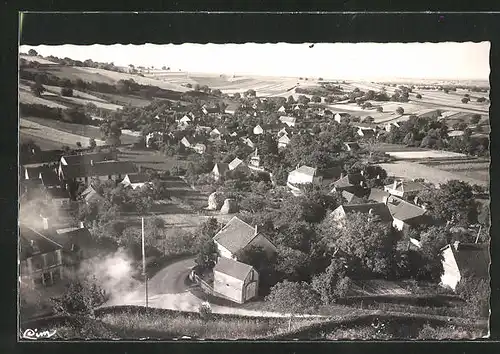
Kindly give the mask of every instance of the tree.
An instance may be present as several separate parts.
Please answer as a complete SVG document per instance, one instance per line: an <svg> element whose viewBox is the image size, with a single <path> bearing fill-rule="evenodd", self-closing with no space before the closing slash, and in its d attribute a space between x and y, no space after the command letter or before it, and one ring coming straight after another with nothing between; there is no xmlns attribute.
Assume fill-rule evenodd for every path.
<svg viewBox="0 0 500 354"><path fill-rule="evenodd" d="M477 102L480 103L482 103L486 101L486 98L484 97L479 97L478 99L477 97Z"/></svg>
<svg viewBox="0 0 500 354"><path fill-rule="evenodd" d="M319 307L320 303L320 297L307 282L290 282L286 280L279 283L272 287L269 295L264 299L271 304L275 310L284 313L290 313L292 314L305 313L313 311Z"/></svg>
<svg viewBox="0 0 500 354"><path fill-rule="evenodd" d="M237 100L239 100L241 98L241 94L237 92L233 94L233 98Z"/></svg>
<svg viewBox="0 0 500 354"><path fill-rule="evenodd" d="M65 97L73 97L73 89L69 87L62 87L61 90L61 95Z"/></svg>
<svg viewBox="0 0 500 354"><path fill-rule="evenodd" d="M96 140L93 138L89 138L89 147L93 149L94 148L97 146Z"/></svg>
<svg viewBox="0 0 500 354"><path fill-rule="evenodd" d="M273 286L276 282L276 272L275 268L276 260L276 255L265 251L261 246L249 246L240 251L236 254L238 261L250 265L256 269L259 274L259 285L260 289L259 293L267 293L272 285Z"/></svg>
<svg viewBox="0 0 500 354"><path fill-rule="evenodd" d="M471 123L474 124L478 124L481 119L481 115L479 114L474 114L471 118Z"/></svg>
<svg viewBox="0 0 500 354"><path fill-rule="evenodd" d="M295 99L294 99L293 95L290 95L287 100L288 105L289 104L293 104L295 103Z"/></svg>
<svg viewBox="0 0 500 354"><path fill-rule="evenodd" d="M416 98L419 99L423 98L422 97L422 95L420 94L416 94Z"/></svg>
<svg viewBox="0 0 500 354"><path fill-rule="evenodd" d="M29 87L35 96L40 97L42 93L46 91L45 87L40 83L36 82Z"/></svg>
<svg viewBox="0 0 500 354"><path fill-rule="evenodd" d="M34 49L30 49L28 52L28 55L31 56L38 56L38 52L35 50Z"/></svg>
<svg viewBox="0 0 500 354"><path fill-rule="evenodd" d="M311 97L311 101L317 103L321 103L321 97L320 97L316 95L315 95Z"/></svg>
<svg viewBox="0 0 500 354"><path fill-rule="evenodd" d="M461 102L465 104L466 104L471 100L469 98L465 97L461 99Z"/></svg>
<svg viewBox="0 0 500 354"><path fill-rule="evenodd" d="M76 143L77 147L81 148L82 146L81 142L78 142Z"/></svg>
<svg viewBox="0 0 500 354"><path fill-rule="evenodd" d="M310 100L307 96L303 95L299 95L297 102L301 104L307 104L311 101Z"/></svg>
<svg viewBox="0 0 500 354"><path fill-rule="evenodd" d="M378 106L376 109L377 112L383 112L383 107L382 106Z"/></svg>
<svg viewBox="0 0 500 354"><path fill-rule="evenodd" d="M396 114L397 113L401 115L405 114L404 113L404 109L402 107L398 107L396 110Z"/></svg>
<svg viewBox="0 0 500 354"><path fill-rule="evenodd" d="M350 278L346 276L346 271L347 265L344 259L335 257L325 271L313 277L312 283L312 287L320 296L323 304L328 305L335 303L337 299L346 296L350 286Z"/></svg>
<svg viewBox="0 0 500 354"><path fill-rule="evenodd" d="M256 97L256 91L252 89L248 89L250 90L247 90L244 94L245 97Z"/></svg>
<svg viewBox="0 0 500 354"><path fill-rule="evenodd" d="M94 317L94 309L103 304L106 300L106 293L97 282L96 278L94 276L93 278L79 279L72 281L68 284L62 296L50 298L56 313L66 315L80 315Z"/></svg>
<svg viewBox="0 0 500 354"><path fill-rule="evenodd" d="M195 262L202 271L211 269L214 267L217 260L218 253L217 248L213 240L213 238L219 230L221 226L215 218L210 218L199 227L195 233L196 237L195 242L195 248L197 255Z"/></svg>

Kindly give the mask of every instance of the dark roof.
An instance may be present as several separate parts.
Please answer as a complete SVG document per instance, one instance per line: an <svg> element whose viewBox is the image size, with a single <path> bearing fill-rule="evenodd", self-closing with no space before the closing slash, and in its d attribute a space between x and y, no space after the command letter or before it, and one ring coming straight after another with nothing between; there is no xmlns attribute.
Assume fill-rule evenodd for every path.
<svg viewBox="0 0 500 354"><path fill-rule="evenodd" d="M383 203L365 203L363 204L354 204L346 205L342 206L346 214L349 213L356 212L366 214L368 214L370 210L373 210L373 214L381 217L381 221L386 221L388 222L393 220L388 206Z"/></svg>
<svg viewBox="0 0 500 354"><path fill-rule="evenodd" d="M395 190L405 193L413 192L417 192L426 189L427 187L423 184L419 182L412 181L406 180L402 180L404 181L394 181L396 182L396 186ZM387 188L394 189L394 184L391 184L386 186Z"/></svg>
<svg viewBox="0 0 500 354"><path fill-rule="evenodd" d="M227 163L216 163L214 166L214 170L216 166L217 168L217 169L222 176L226 171L230 170L229 169L229 164Z"/></svg>
<svg viewBox="0 0 500 354"><path fill-rule="evenodd" d="M114 160L117 158L116 154L109 152L97 152L93 153L73 155L68 155L62 156L68 165L90 164L92 161L96 162L100 162Z"/></svg>
<svg viewBox="0 0 500 354"><path fill-rule="evenodd" d="M472 244L458 243L458 245L451 245L458 267L461 273L468 273L475 277L488 277L489 275L490 257L488 244Z"/></svg>
<svg viewBox="0 0 500 354"><path fill-rule="evenodd" d="M417 219L424 215L426 212L424 209L403 200L394 196L390 196L387 201L387 205L393 217L394 218L405 222Z"/></svg>
<svg viewBox="0 0 500 354"><path fill-rule="evenodd" d="M20 255L20 259L24 260L36 254L44 254L56 251L64 246L50 239L40 232L21 224L19 232Z"/></svg>
<svg viewBox="0 0 500 354"><path fill-rule="evenodd" d="M147 174L143 173L135 173L133 174L127 174L128 177L131 183L144 183L149 182L149 177Z"/></svg>
<svg viewBox="0 0 500 354"><path fill-rule="evenodd" d="M137 172L137 168L132 162L128 161L106 161L104 162L98 162L93 165L89 164L83 165L75 165L61 166L64 178L69 179L80 177L86 177L103 176L114 175L119 174L124 175Z"/></svg>
<svg viewBox="0 0 500 354"><path fill-rule="evenodd" d="M243 249L256 237L255 228L251 226L235 216L214 236L214 240L233 254Z"/></svg>
<svg viewBox="0 0 500 354"><path fill-rule="evenodd" d="M48 195L53 199L65 199L70 198L70 196L67 190L63 188L59 187L54 187L52 188L47 188L46 190Z"/></svg>
<svg viewBox="0 0 500 354"><path fill-rule="evenodd" d="M352 203L359 204L361 201L362 203L362 198L359 197L354 194L344 190L344 191L341 192L342 197L346 199L347 203Z"/></svg>
<svg viewBox="0 0 500 354"><path fill-rule="evenodd" d="M56 242L60 244L67 250L72 250L72 246L75 245L80 249L85 248L91 248L95 246L95 242L93 240L89 230L86 228L75 227L73 228L55 230L51 233L49 237Z"/></svg>
<svg viewBox="0 0 500 354"><path fill-rule="evenodd" d="M339 179L335 182L334 181L334 186L338 188L348 187L355 186L359 186L361 181L365 182L365 178L360 174L347 174L347 175Z"/></svg>
<svg viewBox="0 0 500 354"><path fill-rule="evenodd" d="M216 106L212 107L204 107L207 112L210 113L220 113L220 108Z"/></svg>
<svg viewBox="0 0 500 354"><path fill-rule="evenodd" d="M360 147L358 143L356 142L345 142L344 144L350 148L354 150L356 150L360 149Z"/></svg>
<svg viewBox="0 0 500 354"><path fill-rule="evenodd" d="M19 158L21 165L34 164L38 164L54 162L58 162L63 154L64 154L63 150L43 150L34 154L30 153L20 153Z"/></svg>
<svg viewBox="0 0 500 354"><path fill-rule="evenodd" d="M57 174L55 170L51 169L50 169L39 172L41 173L41 179L44 186L56 186L60 184L60 182Z"/></svg>
<svg viewBox="0 0 500 354"><path fill-rule="evenodd" d="M104 198L96 191L92 185L90 185L81 193L81 197L83 197L87 203L93 200L100 200Z"/></svg>
<svg viewBox="0 0 500 354"><path fill-rule="evenodd" d="M25 167L25 170L28 175L28 178L31 179L38 179L40 175L40 173L44 172L46 173L52 171L53 171L50 167L43 165L41 166L29 166Z"/></svg>
<svg viewBox="0 0 500 354"><path fill-rule="evenodd" d="M340 177L342 173L342 168L340 167L330 167L332 168L324 169L319 169L317 173L319 173L317 174L325 179L335 179Z"/></svg>
<svg viewBox="0 0 500 354"><path fill-rule="evenodd" d="M230 276L239 280L244 281L250 272L252 271L253 267L247 264L243 263L227 258L221 257L216 264L214 268L214 272L219 272Z"/></svg>
<svg viewBox="0 0 500 354"><path fill-rule="evenodd" d="M389 193L381 189L375 188L371 188L370 193L368 198L373 201L376 202L383 203L385 198L389 197L390 195Z"/></svg>

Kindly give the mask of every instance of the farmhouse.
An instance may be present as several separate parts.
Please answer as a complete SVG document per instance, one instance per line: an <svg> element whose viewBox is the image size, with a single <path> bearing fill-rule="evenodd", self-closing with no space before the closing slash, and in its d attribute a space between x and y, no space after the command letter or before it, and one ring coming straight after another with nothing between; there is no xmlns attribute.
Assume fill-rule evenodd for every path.
<svg viewBox="0 0 500 354"><path fill-rule="evenodd" d="M384 190L392 195L400 197L406 199L412 199L421 191L427 188L426 186L419 182L412 181L406 180L395 180L392 184L384 187Z"/></svg>
<svg viewBox="0 0 500 354"><path fill-rule="evenodd" d="M84 200L88 204L96 202L100 202L104 200L104 199L95 189L92 185L90 185L80 194L80 198Z"/></svg>
<svg viewBox="0 0 500 354"><path fill-rule="evenodd" d="M150 185L149 178L147 174L143 173L134 173L132 174L127 174L123 180L122 180L121 184L126 187L130 187L133 189L139 188L139 189L146 185Z"/></svg>
<svg viewBox="0 0 500 354"><path fill-rule="evenodd" d="M214 166L213 170L212 168L212 174L214 177L214 179L218 181L222 176L223 178L228 170L229 172L229 165L226 163L217 163Z"/></svg>
<svg viewBox="0 0 500 354"><path fill-rule="evenodd" d="M79 165L87 165L93 162L95 163L107 161L117 161L117 154L109 152L97 152L95 153L82 154L74 155L66 155L61 157L60 162L60 166Z"/></svg>
<svg viewBox="0 0 500 354"><path fill-rule="evenodd" d="M489 276L490 257L488 244L470 244L457 242L448 245L441 249L443 261L442 261L444 272L441 277L441 284L454 290L464 276L472 276L476 278L488 278Z"/></svg>
<svg viewBox="0 0 500 354"><path fill-rule="evenodd" d="M286 148L286 146L290 143L290 139L287 134L283 134L278 140L278 148L281 149Z"/></svg>
<svg viewBox="0 0 500 354"><path fill-rule="evenodd" d="M38 165L42 164L55 163L59 162L61 158L64 154L64 150L38 150L32 149L28 151L20 151L19 156L19 163L24 166L29 165Z"/></svg>
<svg viewBox="0 0 500 354"><path fill-rule="evenodd" d="M131 161L108 161L96 163L92 162L88 165L71 165L61 166L61 171L60 178L67 182L72 181L83 182L88 185L90 179L109 180L120 181L127 174L137 172L137 168Z"/></svg>
<svg viewBox="0 0 500 354"><path fill-rule="evenodd" d="M294 127L296 124L296 119L295 117L287 116L281 116L279 119L280 122L284 124L285 124L290 127Z"/></svg>
<svg viewBox="0 0 500 354"><path fill-rule="evenodd" d="M321 177L317 175L317 169L315 168L303 165L299 167L295 170L290 172L287 179L287 185L290 185L296 188L301 185L311 184L317 182L321 182Z"/></svg>
<svg viewBox="0 0 500 354"><path fill-rule="evenodd" d="M252 266L230 259L224 258L220 258L213 269L214 277L214 291L235 302L241 304L257 296L259 284L259 274Z"/></svg>
<svg viewBox="0 0 500 354"><path fill-rule="evenodd" d="M239 170L243 171L243 170L247 168L247 167L244 162L240 159L236 157L228 164L228 167L230 171Z"/></svg>
<svg viewBox="0 0 500 354"><path fill-rule="evenodd" d="M393 218L393 225L396 229L400 231L421 225L431 223L431 218L427 215L426 210L415 205L407 202L397 197L393 196L388 196L385 202L388 207L391 214ZM411 240L415 245L419 246L418 240Z"/></svg>
<svg viewBox="0 0 500 354"><path fill-rule="evenodd" d="M346 191L355 195L361 197L369 193L366 187L366 181L363 175L363 171L360 173L351 173L344 176L342 173L339 179L333 183L333 188L331 192L341 192Z"/></svg>
<svg viewBox="0 0 500 354"><path fill-rule="evenodd" d="M272 254L276 252L276 247L264 236L258 232L257 226L253 227L243 221L235 216L215 235L213 239L217 247L219 255L224 258L227 258L237 260L237 253L251 246L262 247L267 253Z"/></svg>
<svg viewBox="0 0 500 354"><path fill-rule="evenodd" d="M343 220L348 213L359 212L357 213L367 214L378 219L379 221L384 222L388 222L392 223L393 219L389 210L386 204L382 203L363 203L365 204L360 204L342 205L335 209L330 215L334 220L338 221Z"/></svg>

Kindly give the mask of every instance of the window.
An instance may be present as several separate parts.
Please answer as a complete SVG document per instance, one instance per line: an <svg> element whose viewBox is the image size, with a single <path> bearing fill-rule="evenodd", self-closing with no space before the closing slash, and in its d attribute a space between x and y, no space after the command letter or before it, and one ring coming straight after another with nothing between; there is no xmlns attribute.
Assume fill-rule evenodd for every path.
<svg viewBox="0 0 500 354"><path fill-rule="evenodd" d="M43 273L43 281L46 286L48 286L52 285L52 281L50 272L45 272L47 273Z"/></svg>

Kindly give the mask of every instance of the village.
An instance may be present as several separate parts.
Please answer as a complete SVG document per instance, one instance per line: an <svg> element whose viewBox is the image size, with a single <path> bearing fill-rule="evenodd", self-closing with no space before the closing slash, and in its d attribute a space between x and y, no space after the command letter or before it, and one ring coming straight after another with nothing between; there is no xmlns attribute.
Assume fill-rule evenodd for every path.
<svg viewBox="0 0 500 354"><path fill-rule="evenodd" d="M201 313L205 311L246 316L321 316L337 311L379 310L473 319L487 318L489 309L489 181L475 175L441 170L435 164L482 164L489 159L488 115L472 108L426 107L407 113L402 102L418 102L421 91L458 90L450 85L421 86L380 84L381 90L358 88L349 92L340 81L316 80L316 90L330 93L326 98L314 94L314 89L306 85L300 95L260 96L254 89L226 94L218 89L198 87L186 91L180 99L157 99L142 107L125 106L113 114L88 105L78 113L98 127L103 141L92 137L54 149L42 149L34 138L20 143L20 270L21 316L27 319L76 306L64 297L81 273L82 264L94 264L93 282L102 281L102 299L90 305L96 308L132 305ZM118 278L95 263L123 250L127 271ZM384 112L383 105L388 102L398 105L394 112ZM120 80L119 85L131 87L138 84L132 79ZM344 104L362 107L358 111L339 108ZM33 92L48 84L35 80ZM463 92L470 97L473 87L462 87ZM26 104L24 112L42 108ZM32 122L21 109L21 119ZM48 300L58 298L59 308Z"/></svg>

